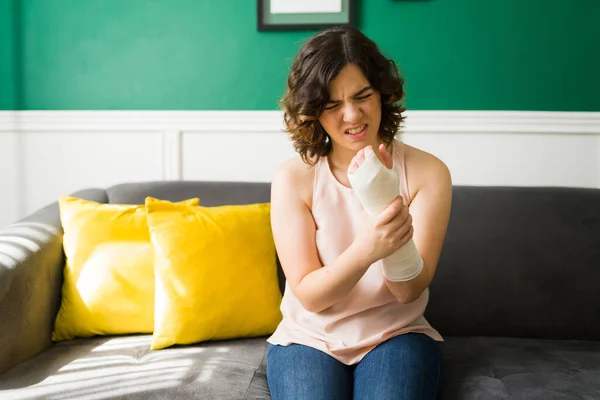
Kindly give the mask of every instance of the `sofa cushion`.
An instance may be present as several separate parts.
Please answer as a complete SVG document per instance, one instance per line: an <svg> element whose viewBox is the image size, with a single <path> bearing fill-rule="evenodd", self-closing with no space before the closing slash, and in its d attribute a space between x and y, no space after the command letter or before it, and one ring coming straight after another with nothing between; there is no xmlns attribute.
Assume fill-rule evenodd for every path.
<svg viewBox="0 0 600 400"><path fill-rule="evenodd" d="M173 203L148 197L146 201L147 219L154 251L156 284L153 351L177 344L189 344L208 340L263 336L273 333L281 319L280 305L281 299L277 278L276 252L271 232L269 203L207 207Z"/></svg>
<svg viewBox="0 0 600 400"><path fill-rule="evenodd" d="M204 343L197 346L179 346L159 351L148 350L152 339L149 334L119 337L102 337L61 342L39 355L0 376L0 399L137 399L141 400L162 399L224 399L269 398L264 371L266 337Z"/></svg>
<svg viewBox="0 0 600 400"><path fill-rule="evenodd" d="M66 256L61 306L56 319L52 339L58 341L88 336L139 333L152 333L154 317L154 255L146 218L145 205L133 205L105 204L70 196L60 196L59 201L61 221L64 230L63 245ZM198 205L198 198L188 200L183 204Z"/></svg>
<svg viewBox="0 0 600 400"><path fill-rule="evenodd" d="M568 341L533 339L476 337L451 337L441 344L444 362L443 394L442 399L447 400L459 399L464 400L478 399L495 400L515 399L524 400L571 399L600 399L600 342L582 341Z"/></svg>
<svg viewBox="0 0 600 400"><path fill-rule="evenodd" d="M60 342L36 357L0 375L0 398L23 399L160 399L270 399L266 376L266 337L207 342L198 345L173 347L159 351L148 350L152 337L148 336L107 337ZM531 400L564 399L600 399L600 342L475 337L471 338L451 337L441 344L444 362L442 400L508 399Z"/></svg>

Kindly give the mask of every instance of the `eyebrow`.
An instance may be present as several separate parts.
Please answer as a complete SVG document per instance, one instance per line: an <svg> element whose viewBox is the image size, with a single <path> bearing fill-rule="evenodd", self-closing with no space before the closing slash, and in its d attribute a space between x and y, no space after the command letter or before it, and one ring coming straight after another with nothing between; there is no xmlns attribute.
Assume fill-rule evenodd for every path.
<svg viewBox="0 0 600 400"><path fill-rule="evenodd" d="M359 96L372 89L374 88L371 86L367 86L356 93L352 96L355 98ZM332 100L331 99L326 103L328 104L339 103L342 101L338 100Z"/></svg>

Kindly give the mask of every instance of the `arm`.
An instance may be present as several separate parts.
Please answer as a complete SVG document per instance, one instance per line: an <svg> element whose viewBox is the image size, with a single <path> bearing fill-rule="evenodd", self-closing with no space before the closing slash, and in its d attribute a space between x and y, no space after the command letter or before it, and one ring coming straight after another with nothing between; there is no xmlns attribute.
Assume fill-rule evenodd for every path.
<svg viewBox="0 0 600 400"><path fill-rule="evenodd" d="M62 245L62 231L58 205L56 202L33 214L0 230L0 319L2 323L0 330L0 373L30 358L50 346L54 320L61 302L62 269L64 265L64 255ZM102 202L107 202L105 191L101 190L87 190L74 194L75 196Z"/></svg>
<svg viewBox="0 0 600 400"><path fill-rule="evenodd" d="M323 266L319 258L315 242L316 228L311 212L308 199L313 197L311 191L303 188L313 187L307 182L312 182L312 171L306 170L304 166L291 163L285 165L275 176L272 183L271 204L271 222L276 247L289 287L305 309L315 313L327 309L348 294L370 266L362 260L356 246L351 246L330 265Z"/></svg>
<svg viewBox="0 0 600 400"><path fill-rule="evenodd" d="M416 247L423 260L423 268L420 274L413 279L405 282L394 282L386 280L387 287L401 303L409 303L416 300L430 284L434 276L442 249L450 214L452 191L452 183L449 171L443 162L429 154L407 146L407 153L406 162L409 185L415 187L415 193L409 207L414 231L413 238Z"/></svg>

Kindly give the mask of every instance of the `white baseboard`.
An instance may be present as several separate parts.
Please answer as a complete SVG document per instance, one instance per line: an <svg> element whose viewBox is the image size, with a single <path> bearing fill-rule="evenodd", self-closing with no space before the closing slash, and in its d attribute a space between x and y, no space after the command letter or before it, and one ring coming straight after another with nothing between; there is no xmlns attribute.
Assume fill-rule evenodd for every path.
<svg viewBox="0 0 600 400"><path fill-rule="evenodd" d="M104 187L127 181L160 180L269 181L277 166L296 154L283 131L281 111L0 111L0 184L4 194L0 199L0 226L22 217L63 195L85 187ZM600 112L438 111L409 111L407 115L405 129L399 137L407 143L430 152L446 162L452 172L454 184L488 185L600 187Z"/></svg>

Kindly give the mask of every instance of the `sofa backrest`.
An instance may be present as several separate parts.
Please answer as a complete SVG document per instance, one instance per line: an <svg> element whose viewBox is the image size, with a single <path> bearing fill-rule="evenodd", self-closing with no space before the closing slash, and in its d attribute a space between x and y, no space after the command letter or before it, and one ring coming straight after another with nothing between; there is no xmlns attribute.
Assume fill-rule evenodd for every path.
<svg viewBox="0 0 600 400"><path fill-rule="evenodd" d="M180 201L199 196L201 205L206 206L251 204L253 203L270 201L270 183L222 182L174 181L159 181L155 182L127 183L114 186L107 189L108 202L126 204L144 204L145 198L149 196L170 201Z"/></svg>
<svg viewBox="0 0 600 400"><path fill-rule="evenodd" d="M454 187L451 218L443 251L434 280L430 287L430 301L426 316L431 324L447 335L468 335L600 340L600 189L512 187Z"/></svg>
<svg viewBox="0 0 600 400"><path fill-rule="evenodd" d="M452 212L443 252L430 291L430 301L425 316L443 336L496 336L600 340L600 247L600 193L599 189L454 186ZM176 201L198 196L204 206L266 202L270 200L270 183L199 182L182 181L121 184L107 189L109 203L142 204L146 196ZM280 289L284 288L285 278L279 266Z"/></svg>

